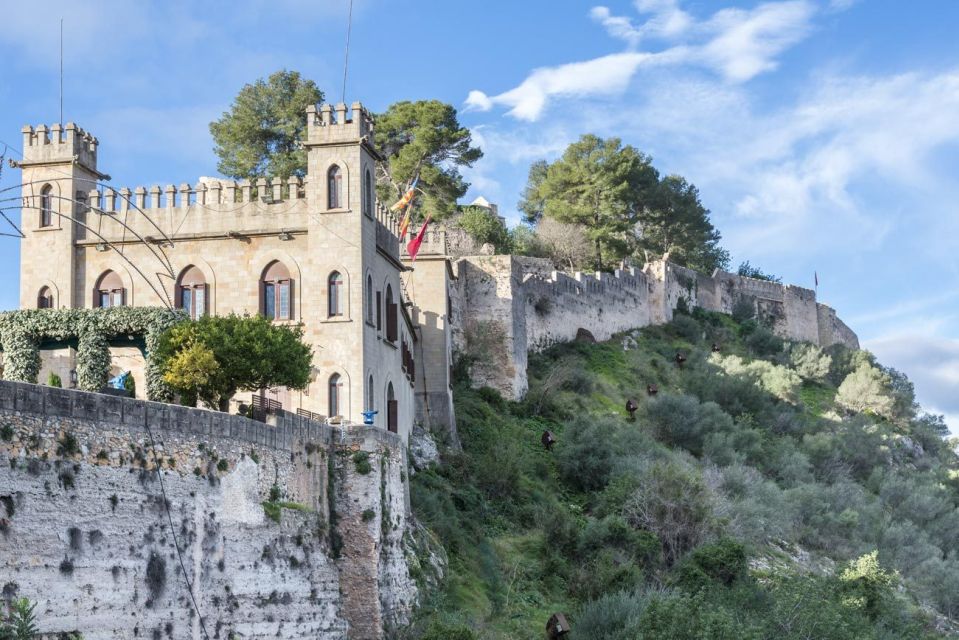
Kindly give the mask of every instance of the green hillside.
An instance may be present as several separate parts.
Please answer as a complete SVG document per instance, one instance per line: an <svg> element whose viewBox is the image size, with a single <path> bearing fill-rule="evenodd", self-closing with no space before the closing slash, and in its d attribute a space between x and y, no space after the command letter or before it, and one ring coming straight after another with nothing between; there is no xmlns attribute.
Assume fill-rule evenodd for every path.
<svg viewBox="0 0 959 640"><path fill-rule="evenodd" d="M896 371L882 368L867 352L785 343L751 319L697 312L599 344L576 343L557 346L529 361L530 391L521 403L506 402L490 389L472 390L463 378L454 392L462 452L444 451L443 464L416 473L410 480L414 514L440 538L450 558L448 574L406 637L453 640L543 638L546 621L553 612L566 612L573 629L570 639L796 638L948 638L953 618L959 618L959 459L946 441L942 419L919 414L909 381ZM557 441L551 453L540 443L543 430L551 430ZM640 405L632 422L624 408L629 397ZM659 387L655 397L647 393L648 383ZM682 366L676 363L677 351L687 357Z"/></svg>

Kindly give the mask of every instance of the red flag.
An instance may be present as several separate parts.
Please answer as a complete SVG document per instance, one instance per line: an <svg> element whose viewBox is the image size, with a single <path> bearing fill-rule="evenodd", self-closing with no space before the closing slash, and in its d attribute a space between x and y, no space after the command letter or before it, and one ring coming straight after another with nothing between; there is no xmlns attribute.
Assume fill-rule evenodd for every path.
<svg viewBox="0 0 959 640"><path fill-rule="evenodd" d="M425 235L426 230L431 219L431 215L428 215L422 226L414 239L410 241L407 247L407 251L410 257L411 262L415 261L416 256L419 250Z"/></svg>

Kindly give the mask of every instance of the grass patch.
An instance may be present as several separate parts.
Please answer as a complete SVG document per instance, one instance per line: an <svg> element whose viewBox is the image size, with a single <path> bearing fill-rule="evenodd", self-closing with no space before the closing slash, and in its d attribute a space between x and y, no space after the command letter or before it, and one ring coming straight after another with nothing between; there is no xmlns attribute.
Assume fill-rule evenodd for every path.
<svg viewBox="0 0 959 640"><path fill-rule="evenodd" d="M282 510L287 509L307 513L312 512L312 509L300 503L281 501L265 501L261 504L267 517L277 523L280 523Z"/></svg>

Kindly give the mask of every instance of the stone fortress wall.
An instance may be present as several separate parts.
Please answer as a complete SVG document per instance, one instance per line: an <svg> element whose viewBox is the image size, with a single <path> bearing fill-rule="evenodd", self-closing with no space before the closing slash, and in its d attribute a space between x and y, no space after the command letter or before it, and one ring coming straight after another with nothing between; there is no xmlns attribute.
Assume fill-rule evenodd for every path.
<svg viewBox="0 0 959 640"><path fill-rule="evenodd" d="M641 269L629 268L607 273L566 273L553 270L549 260L508 255L461 257L456 263L456 295L458 325L452 332L458 350L481 351L481 357L471 370L473 385L494 387L509 398L520 399L527 389L526 369L528 354L574 338L584 329L598 340L606 340L617 332L670 321L677 306L731 313L738 300L748 301L777 334L791 340L807 341L823 347L838 343L858 349L858 336L838 318L834 309L817 302L814 290L740 276L718 270L709 276L672 263L666 259L648 263Z"/></svg>
<svg viewBox="0 0 959 640"><path fill-rule="evenodd" d="M26 597L37 603L37 615L44 633L80 630L88 640L141 637L201 638L200 621L195 614L173 539L174 532L209 637L280 638L380 638L386 629L407 623L418 593L408 563L411 534L405 449L398 435L375 428L337 429L282 412L271 426L234 415L99 394L13 382L0 382L0 598ZM279 508L280 522L272 521L263 506L275 485L288 508ZM160 461L162 488L156 470L154 450Z"/></svg>

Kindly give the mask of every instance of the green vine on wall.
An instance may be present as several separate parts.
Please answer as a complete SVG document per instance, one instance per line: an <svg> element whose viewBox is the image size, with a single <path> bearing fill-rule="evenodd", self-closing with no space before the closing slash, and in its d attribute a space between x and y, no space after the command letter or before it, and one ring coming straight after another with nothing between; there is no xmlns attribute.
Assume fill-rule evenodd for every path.
<svg viewBox="0 0 959 640"><path fill-rule="evenodd" d="M43 340L62 341L77 339L77 386L82 390L97 391L107 382L111 360L108 341L117 337L140 336L144 338L147 357L146 374L148 399L168 402L174 395L162 379L162 370L148 358L158 345L159 337L168 327L187 319L185 312L153 307L114 307L102 309L45 309L23 310L0 313L0 342L4 357L3 379L37 384L40 367L39 345Z"/></svg>

